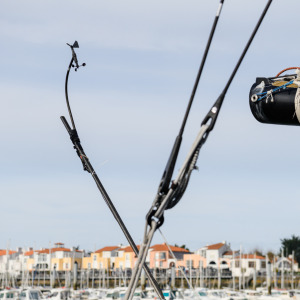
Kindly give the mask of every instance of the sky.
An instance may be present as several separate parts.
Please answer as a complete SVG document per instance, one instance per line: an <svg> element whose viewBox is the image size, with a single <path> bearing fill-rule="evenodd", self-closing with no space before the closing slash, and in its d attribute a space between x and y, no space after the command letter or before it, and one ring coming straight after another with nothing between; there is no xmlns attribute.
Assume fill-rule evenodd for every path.
<svg viewBox="0 0 300 300"><path fill-rule="evenodd" d="M154 199L160 179L182 120L218 6L219 0L157 0L129 1L77 0L2 0L0 15L1 65L0 80L1 100L0 121L1 143L0 170L1 212L0 225L0 249L23 247L43 248L58 242L64 242L66 247L78 246L91 251L107 245L128 244L117 224L103 200L90 174L84 171L59 117L63 115L68 118L64 95L64 80L72 54L66 43L80 42L77 54L80 63L85 62L87 66L69 74L69 97L81 142L95 170L136 243L141 243L146 215ZM200 170L194 171L185 195L174 208L165 212L165 222L161 229L170 244L184 244L193 251L205 245L226 241L235 249L250 251L254 249L279 251L281 239L299 234L300 193L298 172L300 164L297 154L300 144L298 127L269 125L258 123L250 113L248 93L257 76L273 77L284 68L298 66L299 46L297 35L300 5L298 0L274 0L227 94L216 125L202 148L197 165ZM175 174L179 169L200 128L201 122L223 89L267 2L260 0L225 0L221 15L184 134ZM165 242L157 231L153 243Z"/></svg>

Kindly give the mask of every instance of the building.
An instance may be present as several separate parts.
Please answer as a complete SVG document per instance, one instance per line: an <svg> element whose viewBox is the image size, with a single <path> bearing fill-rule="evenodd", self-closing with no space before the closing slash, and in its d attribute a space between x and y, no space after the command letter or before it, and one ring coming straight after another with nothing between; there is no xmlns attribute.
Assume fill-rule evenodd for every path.
<svg viewBox="0 0 300 300"><path fill-rule="evenodd" d="M230 261L233 253L230 247L230 244L227 244L225 240L223 242L215 244L205 246L195 251L195 254L197 254L204 258L206 261L205 266L206 264L206 268L217 269L219 268L225 270L229 270L230 268Z"/></svg>
<svg viewBox="0 0 300 300"><path fill-rule="evenodd" d="M136 263L137 257L131 246L125 246L127 247L122 247L118 249L118 256L115 260L115 268L121 270L129 269L133 269ZM149 264L149 253L146 259L146 263ZM138 247L137 245L138 250L140 249L139 245Z"/></svg>
<svg viewBox="0 0 300 300"><path fill-rule="evenodd" d="M236 277L245 276L245 277L252 276L256 271L256 274L262 273L261 274L266 272L266 257L254 254L244 254L234 257L231 262L231 267L232 275Z"/></svg>
<svg viewBox="0 0 300 300"><path fill-rule="evenodd" d="M289 255L289 257L275 257L274 262L274 267L277 271L281 272L283 269L284 273L285 271L289 272L293 270L294 272L298 272L299 269L297 261L295 259L294 260L292 255Z"/></svg>
<svg viewBox="0 0 300 300"><path fill-rule="evenodd" d="M183 261L184 257L185 254L189 254L191 252L186 249L174 246L170 246L168 247L165 243L163 244L158 244L151 247L150 246L149 253L149 264L150 268L158 268L167 269L169 268L177 265L177 261Z"/></svg>
<svg viewBox="0 0 300 300"><path fill-rule="evenodd" d="M84 257L83 259L83 263L82 268L85 269L108 269L106 270L113 269L115 266L115 260L117 256L118 258L118 252L119 246L107 246L105 247L100 249L96 251L91 253L90 256Z"/></svg>
<svg viewBox="0 0 300 300"><path fill-rule="evenodd" d="M74 247L70 249L64 247L64 244L58 243L60 244L55 244L56 247L49 249L49 254L51 259L50 266L51 270L55 269L57 271L73 271L75 262L77 263L79 269L80 268L81 268L83 258L85 253L82 251L78 250Z"/></svg>
<svg viewBox="0 0 300 300"><path fill-rule="evenodd" d="M20 266L18 260L18 253L17 251L7 250L0 250L0 273L4 273L3 274L7 273L14 274L17 272L16 269L20 270Z"/></svg>
<svg viewBox="0 0 300 300"><path fill-rule="evenodd" d="M0 250L0 274L3 278L7 278L11 275L14 277L22 275L22 278L29 278L32 274L32 279L37 274L49 272L55 278L55 272L65 273L73 271L75 268L82 271L97 270L102 270L102 273L116 274L120 271L132 270L136 264L137 258L135 253L131 247L122 245L114 246L106 246L94 252L86 254L85 251L79 250L75 248L66 248L63 243L56 243L53 248L43 248L39 250L35 250L32 248L25 249L19 248L15 251L11 250ZM146 259L146 263L150 269L161 269L164 273L167 269L180 267L188 271L195 270L189 274L197 273L199 269L204 274L211 276L221 273L221 276L250 277L254 274L265 274L267 270L267 257L255 254L245 254L241 255L239 251L232 251L230 245L224 242L203 246L193 253L186 249L175 246L169 246L166 244L157 244L150 247ZM298 271L298 263L290 256L288 257L275 257L270 263L271 273Z"/></svg>

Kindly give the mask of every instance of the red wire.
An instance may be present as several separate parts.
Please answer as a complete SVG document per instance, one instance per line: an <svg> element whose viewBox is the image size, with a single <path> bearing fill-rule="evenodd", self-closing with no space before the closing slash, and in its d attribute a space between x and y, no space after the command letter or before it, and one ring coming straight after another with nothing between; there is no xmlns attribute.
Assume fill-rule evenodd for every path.
<svg viewBox="0 0 300 300"><path fill-rule="evenodd" d="M300 67L291 67L287 68L279 72L276 76L277 77L281 74L288 70L296 69L300 69Z"/></svg>

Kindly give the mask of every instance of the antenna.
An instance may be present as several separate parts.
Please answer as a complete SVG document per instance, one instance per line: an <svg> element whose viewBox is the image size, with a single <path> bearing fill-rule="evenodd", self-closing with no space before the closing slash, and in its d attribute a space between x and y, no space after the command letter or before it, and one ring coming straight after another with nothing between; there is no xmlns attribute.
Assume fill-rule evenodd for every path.
<svg viewBox="0 0 300 300"><path fill-rule="evenodd" d="M65 93L66 101L70 117L72 124L72 129L70 126L65 117L61 116L60 118L64 125L67 131L74 146L74 148L82 163L84 170L91 174L104 200L111 211L114 217L118 223L129 243L136 255L138 255L138 249L127 229L116 209L111 200L109 196L101 182L88 158L85 153L80 141L79 136L77 132L71 109L68 96L68 80L70 71L72 67L75 67L75 71L79 68L76 54L73 48L78 48L79 46L76 40L72 46L68 44L72 51L72 58L69 65L66 76L65 85ZM164 299L163 295L156 280L155 280L146 264L142 264L151 283L160 299ZM73 66L74 61L77 67ZM83 67L86 64L82 64Z"/></svg>

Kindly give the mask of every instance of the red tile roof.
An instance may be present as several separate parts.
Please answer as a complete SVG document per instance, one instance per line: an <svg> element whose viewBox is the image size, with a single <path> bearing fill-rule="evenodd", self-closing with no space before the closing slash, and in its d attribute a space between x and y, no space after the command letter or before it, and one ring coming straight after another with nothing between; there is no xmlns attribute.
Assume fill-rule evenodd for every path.
<svg viewBox="0 0 300 300"><path fill-rule="evenodd" d="M217 250L224 246L226 244L222 243L216 243L218 244L209 245L207 246L207 250Z"/></svg>
<svg viewBox="0 0 300 300"><path fill-rule="evenodd" d="M26 252L25 251L24 256L29 256L33 255L34 251L32 250Z"/></svg>
<svg viewBox="0 0 300 300"><path fill-rule="evenodd" d="M158 244L154 245L151 247L149 248L152 249L154 251L169 251L169 250L168 246L164 243L165 244ZM170 246L172 245L169 246L173 253L174 252L186 252L188 253L191 252L186 249L174 246Z"/></svg>
<svg viewBox="0 0 300 300"><path fill-rule="evenodd" d="M120 249L121 250L125 252L134 252L132 247L131 246L127 246L127 247ZM137 247L139 251L140 247L140 246L138 245Z"/></svg>
<svg viewBox="0 0 300 300"><path fill-rule="evenodd" d="M5 250L0 250L0 256L6 255L8 253L10 255L16 253L16 251L8 250L9 251Z"/></svg>
<svg viewBox="0 0 300 300"><path fill-rule="evenodd" d="M244 254L240 256L235 257L237 258L235 259L241 259L239 258L244 259L261 259L265 260L267 258L265 257L253 254Z"/></svg>
<svg viewBox="0 0 300 300"><path fill-rule="evenodd" d="M94 252L96 253L100 253L104 251L112 251L117 249L121 247L115 246L109 246L102 248Z"/></svg>
<svg viewBox="0 0 300 300"><path fill-rule="evenodd" d="M39 254L49 254L50 250L49 252L49 249L44 249L42 250L38 250L34 251L37 252Z"/></svg>
<svg viewBox="0 0 300 300"><path fill-rule="evenodd" d="M59 251L68 252L72 251L71 250L67 248L57 247L58 248L53 248L51 249L51 253Z"/></svg>

